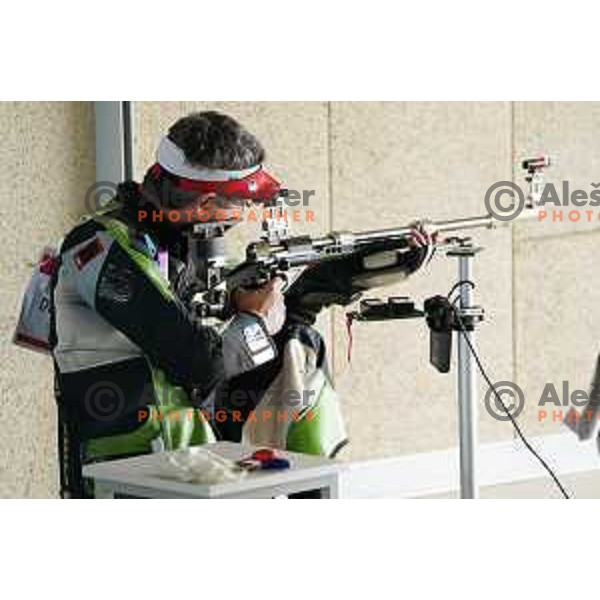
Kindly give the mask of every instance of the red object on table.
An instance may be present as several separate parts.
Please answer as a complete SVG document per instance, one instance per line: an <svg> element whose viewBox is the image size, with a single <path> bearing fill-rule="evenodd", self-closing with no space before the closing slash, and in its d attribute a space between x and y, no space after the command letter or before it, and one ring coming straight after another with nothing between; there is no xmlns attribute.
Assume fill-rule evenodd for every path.
<svg viewBox="0 0 600 600"><path fill-rule="evenodd" d="M264 448L255 451L252 455L252 459L257 460L261 462L267 462L279 457L275 450L268 448Z"/></svg>

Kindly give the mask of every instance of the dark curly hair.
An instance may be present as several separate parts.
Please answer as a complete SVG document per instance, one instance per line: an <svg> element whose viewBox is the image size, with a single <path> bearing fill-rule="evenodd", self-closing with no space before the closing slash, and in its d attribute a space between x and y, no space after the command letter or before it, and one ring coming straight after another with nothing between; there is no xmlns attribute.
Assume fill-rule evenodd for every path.
<svg viewBox="0 0 600 600"><path fill-rule="evenodd" d="M193 113L181 118L172 125L168 132L168 138L182 149L188 162L195 166L217 169L236 170L247 169L263 162L266 154L264 149L256 137L239 124L236 120L229 116L215 111L205 111Z"/></svg>

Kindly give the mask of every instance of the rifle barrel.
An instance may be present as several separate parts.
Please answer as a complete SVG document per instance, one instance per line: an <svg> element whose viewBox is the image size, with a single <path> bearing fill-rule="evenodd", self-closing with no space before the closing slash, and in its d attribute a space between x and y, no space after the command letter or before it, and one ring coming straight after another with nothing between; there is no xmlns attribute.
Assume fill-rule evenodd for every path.
<svg viewBox="0 0 600 600"><path fill-rule="evenodd" d="M482 216L463 218L451 220L435 222L424 222L424 224L433 231L440 232L458 231L462 230L478 228L489 228L502 223L494 219L490 214ZM384 238L389 239L407 237L415 227L413 226L405 226L398 228L394 228L352 233L349 234L353 239L354 244L368 243L375 240ZM313 240L313 247L318 248L330 245L332 241L332 235L319 238ZM339 233L336 235L343 235L343 233Z"/></svg>
<svg viewBox="0 0 600 600"><path fill-rule="evenodd" d="M437 222L425 223L431 230L439 232L446 232L477 228L491 228L496 222L490 214L484 216L463 218ZM394 229L377 230L355 234L358 239L367 241L382 237L402 237L407 235L412 231L413 227L408 226Z"/></svg>

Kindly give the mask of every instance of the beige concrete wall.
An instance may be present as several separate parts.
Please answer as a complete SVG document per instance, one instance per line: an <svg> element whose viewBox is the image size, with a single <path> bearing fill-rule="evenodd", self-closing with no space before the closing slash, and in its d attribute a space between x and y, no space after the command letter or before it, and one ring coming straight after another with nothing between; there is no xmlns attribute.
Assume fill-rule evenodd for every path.
<svg viewBox="0 0 600 600"><path fill-rule="evenodd" d="M82 212L84 192L94 180L95 151L92 103L70 102L0 102L0 220L2 231L0 306L0 366L2 386L0 404L0 497L56 497L58 486L55 415L51 362L49 358L12 346L11 340L24 286L39 252L47 243L55 243Z"/></svg>
<svg viewBox="0 0 600 600"><path fill-rule="evenodd" d="M528 400L527 408L522 417L529 431L537 433L551 433L561 429L550 420L540 422L537 418L537 404L546 382L553 382L560 393L562 380L569 380L570 388L588 390L600 344L600 286L596 277L598 245L600 241L600 220L590 223L553 222L520 224L514 228L515 297L514 301L516 377ZM569 180L571 190L578 188L591 191L591 183L600 182L600 102L534 102L516 103L514 117L514 146L532 152L541 151L551 153L557 164L548 171L548 178L559 190L562 180Z"/></svg>

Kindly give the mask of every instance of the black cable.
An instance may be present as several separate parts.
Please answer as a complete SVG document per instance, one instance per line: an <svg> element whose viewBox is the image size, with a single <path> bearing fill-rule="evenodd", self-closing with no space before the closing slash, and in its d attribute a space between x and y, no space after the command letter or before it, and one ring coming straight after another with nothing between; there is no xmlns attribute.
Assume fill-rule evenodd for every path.
<svg viewBox="0 0 600 600"><path fill-rule="evenodd" d="M456 306L456 304L460 299L460 288L465 285L469 285L474 290L476 286L475 283L470 280L460 280L452 287L446 298L450 301L453 306ZM455 295L454 299L450 300L450 295L457 289L459 289L458 293Z"/></svg>
<svg viewBox="0 0 600 600"><path fill-rule="evenodd" d="M468 335L466 335L467 330L457 307L451 305L458 320L460 333L463 335L476 362L480 372L488 385L493 391L497 399L506 413L519 437L529 452L537 459L553 480L556 485L565 499L571 498L553 470L544 459L531 445L523 433L519 425L507 407L488 376L474 347ZM458 286L467 282L458 282Z"/></svg>
<svg viewBox="0 0 600 600"><path fill-rule="evenodd" d="M445 298L449 299L453 292L464 285L468 285L473 289L477 288L474 282L470 280L458 280L452 287ZM453 304L456 300L456 298L453 302Z"/></svg>

